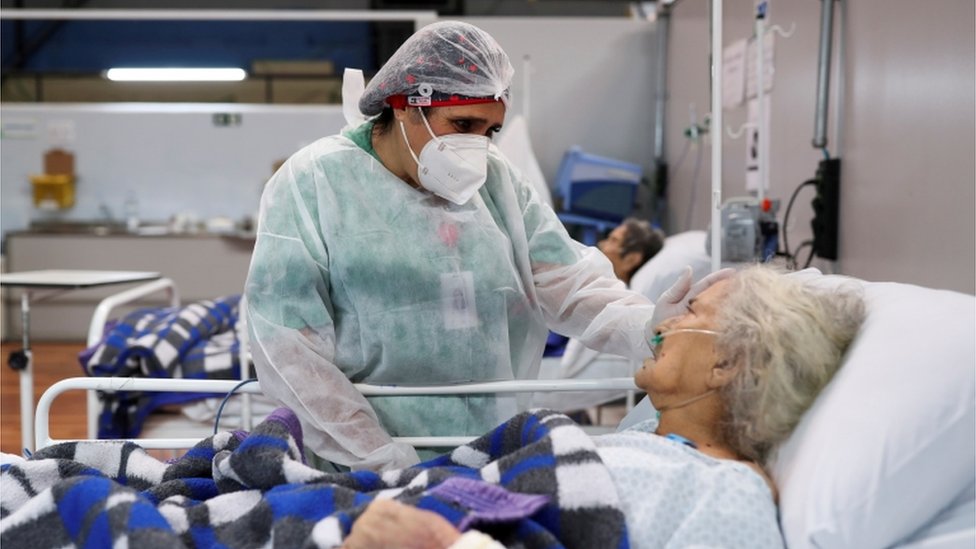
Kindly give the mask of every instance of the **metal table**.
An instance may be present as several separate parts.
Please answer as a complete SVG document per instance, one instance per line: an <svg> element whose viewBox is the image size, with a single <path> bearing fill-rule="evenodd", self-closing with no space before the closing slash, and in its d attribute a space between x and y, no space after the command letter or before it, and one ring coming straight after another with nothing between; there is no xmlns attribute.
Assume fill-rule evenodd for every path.
<svg viewBox="0 0 976 549"><path fill-rule="evenodd" d="M77 270L39 270L7 273L0 275L0 286L22 288L21 305L23 356L23 368L19 369L20 379L20 403L22 448L33 452L33 387L32 356L29 333L30 319L30 302L35 293L48 292L35 298L36 302L68 291L112 285L156 280L161 278L161 274L157 272Z"/></svg>

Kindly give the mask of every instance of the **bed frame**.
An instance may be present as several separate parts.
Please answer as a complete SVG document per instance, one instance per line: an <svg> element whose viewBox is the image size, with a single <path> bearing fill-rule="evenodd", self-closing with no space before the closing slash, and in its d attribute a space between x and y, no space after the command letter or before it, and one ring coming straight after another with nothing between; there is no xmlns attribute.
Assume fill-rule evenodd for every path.
<svg viewBox="0 0 976 549"><path fill-rule="evenodd" d="M86 390L91 396L96 391L155 391L176 392L229 393L241 382L233 380L204 380L110 377L80 377L61 380L47 389L39 400L35 416L35 447L40 448L77 439L55 439L50 436L50 406L61 393L72 390ZM365 396L399 396L489 394L508 394L557 391L621 390L634 392L636 388L632 378L611 378L602 380L516 380L433 386L398 386L355 384L356 388ZM440 436L436 437L395 437L394 440L417 446L430 447L452 447L461 445L473 440L474 436ZM131 440L145 448L161 448L165 449L188 448L199 442L200 437L188 438L140 438ZM262 393L258 383L250 383L236 389L243 396Z"/></svg>

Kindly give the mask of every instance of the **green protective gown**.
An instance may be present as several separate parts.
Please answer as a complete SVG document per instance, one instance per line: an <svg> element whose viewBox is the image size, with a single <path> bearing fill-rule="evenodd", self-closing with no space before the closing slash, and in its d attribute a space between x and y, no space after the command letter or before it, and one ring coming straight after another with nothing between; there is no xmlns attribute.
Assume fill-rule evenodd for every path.
<svg viewBox="0 0 976 549"><path fill-rule="evenodd" d="M642 330L654 307L614 278L609 262L597 251L572 241L554 213L494 148L490 149L487 181L470 201L460 206L402 182L383 166L370 145L371 121L344 133L319 140L294 154L270 180L263 195L256 242L245 292L255 366L264 392L295 410L303 424L306 446L330 461L358 468L384 469L409 465L417 458L410 449L392 442L389 436L479 435L517 411L515 397L472 396L363 398L350 383L422 385L536 377L548 327L582 339L585 344L638 359L648 355Z"/></svg>

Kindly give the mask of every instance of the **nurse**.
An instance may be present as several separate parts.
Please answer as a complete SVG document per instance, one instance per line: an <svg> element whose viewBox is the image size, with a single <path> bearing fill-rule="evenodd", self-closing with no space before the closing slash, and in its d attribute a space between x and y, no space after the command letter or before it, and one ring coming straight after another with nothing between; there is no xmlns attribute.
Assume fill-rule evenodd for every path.
<svg viewBox="0 0 976 549"><path fill-rule="evenodd" d="M425 27L409 38L369 83L358 104L368 121L316 142L295 153L270 180L262 196L257 238L245 290L254 364L264 392L294 410L302 422L306 446L324 459L356 469L387 470L413 465L420 460L412 447L391 441L397 435L481 434L519 410L515 397L386 397L365 399L352 385L357 382L409 385L534 378L537 374L548 328L581 339L586 346L640 360L649 354L644 328L654 306L618 281L603 253L572 241L553 212L489 142L503 124L513 69L506 54L491 36L468 23L440 22ZM669 293L666 307L660 301L652 325L682 310L684 302L712 282L708 279L692 288L685 278Z"/></svg>

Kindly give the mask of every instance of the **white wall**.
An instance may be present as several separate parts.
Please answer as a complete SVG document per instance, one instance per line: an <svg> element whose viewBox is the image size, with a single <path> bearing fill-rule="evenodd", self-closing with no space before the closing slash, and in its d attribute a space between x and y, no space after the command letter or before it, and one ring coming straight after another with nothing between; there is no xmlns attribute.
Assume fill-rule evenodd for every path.
<svg viewBox="0 0 976 549"><path fill-rule="evenodd" d="M840 211L847 228L842 233L843 266L846 271L876 278L890 277L973 293L976 289L976 208L976 171L973 164L976 153L976 116L974 107L976 68L974 45L974 2L970 0L942 0L920 3L907 0L888 0L882 10L857 1L848 7L850 48L845 152L848 164L844 175L849 182Z"/></svg>
<svg viewBox="0 0 976 549"><path fill-rule="evenodd" d="M974 169L974 5L972 0L941 0L930 2L892 0L885 2L836 1L835 49L828 132L830 153L842 159L839 261L832 265L815 261L813 265L868 279L906 282L976 293L976 173ZM812 148L814 121L820 2L770 1L770 22L785 27L796 24L795 34L789 39L776 38L775 75L771 106L770 195L785 202L798 184L813 177L822 153ZM685 141L681 131L688 126L688 104L695 103L699 120L708 110L708 3L682 1L674 9L669 48L669 91L666 142L668 160L674 167ZM671 178L670 230L683 230L696 150L692 150ZM723 159L723 196L744 195L745 141L726 138ZM725 0L724 44L752 34L754 0ZM810 237L812 188L800 193L789 226L791 248ZM698 197L690 228L704 229L708 222L709 148L703 149ZM746 119L745 107L725 111L727 125L735 127ZM840 50L846 51L843 67L836 62ZM839 107L842 125L836 124Z"/></svg>
<svg viewBox="0 0 976 549"><path fill-rule="evenodd" d="M655 23L619 18L478 18L464 19L492 34L509 55L516 71L512 87L513 99L512 111L522 113L526 91L523 59L527 54L530 58L529 93L529 129L540 166L552 186L562 156L569 146L579 145L587 152L640 164L649 172L653 167L654 100L656 44Z"/></svg>
<svg viewBox="0 0 976 549"><path fill-rule="evenodd" d="M164 221L174 214L192 212L201 220L218 215L236 219L256 213L262 187L271 174L273 163L319 137L338 131L344 123L340 106L285 106L197 104L132 104L70 104L6 105L0 108L0 121L4 128L0 167L0 221L4 233L27 227L31 219L89 220L102 218L101 204L107 206L118 220L122 220L124 199L130 191L137 195L142 220ZM72 128L69 148L75 153L76 206L53 215L33 207L29 175L42 173L42 153L61 138L52 138L50 128L67 124ZM212 123L213 113L240 113L241 125L219 128Z"/></svg>

